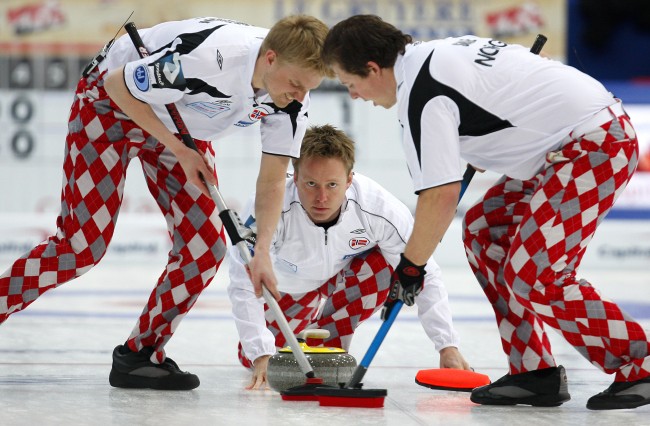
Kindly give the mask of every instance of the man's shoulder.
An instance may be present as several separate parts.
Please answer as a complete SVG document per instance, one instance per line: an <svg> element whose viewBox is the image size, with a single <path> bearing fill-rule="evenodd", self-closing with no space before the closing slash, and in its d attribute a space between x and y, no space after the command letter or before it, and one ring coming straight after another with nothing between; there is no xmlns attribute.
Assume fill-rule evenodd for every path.
<svg viewBox="0 0 650 426"><path fill-rule="evenodd" d="M178 32L184 35L189 44L194 44L196 48L203 49L219 48L223 54L231 54L238 55L246 52L250 46L258 46L264 38L268 32L268 29L254 26L232 20L212 17L206 17L202 18L194 18L178 22L169 29L173 28Z"/></svg>
<svg viewBox="0 0 650 426"><path fill-rule="evenodd" d="M362 195L371 192L381 193L386 192L386 189L373 179L367 176L357 172L354 172L352 182L351 188L355 189L355 194Z"/></svg>
<svg viewBox="0 0 650 426"><path fill-rule="evenodd" d="M355 173L353 177L352 184L348 192L348 199L356 202L362 209L370 211L374 213L382 215L396 209L400 211L404 209L408 210L406 206L391 193L380 184L371 178L359 173Z"/></svg>

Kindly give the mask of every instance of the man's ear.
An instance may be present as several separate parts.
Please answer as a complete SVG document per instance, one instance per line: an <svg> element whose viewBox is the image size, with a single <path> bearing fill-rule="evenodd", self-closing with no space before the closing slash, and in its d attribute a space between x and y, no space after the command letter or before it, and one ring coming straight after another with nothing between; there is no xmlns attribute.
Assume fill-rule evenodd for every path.
<svg viewBox="0 0 650 426"><path fill-rule="evenodd" d="M376 74L380 73L381 69L381 68L377 63L373 61L369 61L367 64L367 68L368 68L370 74Z"/></svg>
<svg viewBox="0 0 650 426"><path fill-rule="evenodd" d="M346 189L349 188L352 182L353 177L353 173L351 170L348 175L346 185Z"/></svg>
<svg viewBox="0 0 650 426"><path fill-rule="evenodd" d="M277 59L277 55L276 52L270 49L265 52L265 58L268 65L272 65Z"/></svg>

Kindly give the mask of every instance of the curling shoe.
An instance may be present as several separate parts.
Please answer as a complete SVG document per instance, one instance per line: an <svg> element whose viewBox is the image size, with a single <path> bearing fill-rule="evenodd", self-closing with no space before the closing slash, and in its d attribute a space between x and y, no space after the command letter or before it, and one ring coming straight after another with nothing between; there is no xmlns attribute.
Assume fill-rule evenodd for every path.
<svg viewBox="0 0 650 426"><path fill-rule="evenodd" d="M587 403L586 408L594 410L603 410L618 409L635 408L643 405L650 404L650 377L639 380L628 382L615 382L604 391L590 398Z"/></svg>
<svg viewBox="0 0 650 426"><path fill-rule="evenodd" d="M125 345L118 345L113 352L112 368L109 377L110 386L121 388L153 389L160 390L190 390L198 387L200 383L199 379L196 375L180 370L178 366L172 359L168 358L161 364L151 362L150 357L153 352L153 348L147 347L138 352L133 352Z"/></svg>
<svg viewBox="0 0 650 426"><path fill-rule="evenodd" d="M541 407L549 407L558 406L570 399L568 388L566 372L563 366L559 366L512 375L508 374L491 384L476 388L472 391L470 399L474 403L486 405L513 405L520 404Z"/></svg>

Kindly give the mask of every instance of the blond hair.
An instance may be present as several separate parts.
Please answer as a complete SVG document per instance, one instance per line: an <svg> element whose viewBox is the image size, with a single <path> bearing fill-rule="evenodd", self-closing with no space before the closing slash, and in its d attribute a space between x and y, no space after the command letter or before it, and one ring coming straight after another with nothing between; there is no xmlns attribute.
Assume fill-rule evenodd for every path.
<svg viewBox="0 0 650 426"><path fill-rule="evenodd" d="M324 125L320 126L313 126L308 129L302 141L299 159L292 159L293 167L295 172L299 172L300 163L302 159L311 158L337 158L342 161L348 174L351 172L355 161L355 148L354 141L350 138L342 131L330 125Z"/></svg>
<svg viewBox="0 0 650 426"><path fill-rule="evenodd" d="M308 69L317 71L320 75L333 78L334 74L328 66L326 66L321 56L323 44L329 30L326 24L314 17L306 15L292 15L279 20L269 31L262 44L261 53L271 50L275 51L280 60Z"/></svg>

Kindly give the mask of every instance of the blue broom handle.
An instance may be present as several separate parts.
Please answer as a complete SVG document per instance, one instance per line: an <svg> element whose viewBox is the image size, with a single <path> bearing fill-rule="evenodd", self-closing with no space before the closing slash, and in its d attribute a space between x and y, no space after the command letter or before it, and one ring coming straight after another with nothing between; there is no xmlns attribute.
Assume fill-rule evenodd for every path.
<svg viewBox="0 0 650 426"><path fill-rule="evenodd" d="M366 368L368 368L396 318L403 305L403 301L398 299L390 312L388 317L382 324L365 355L359 365ZM476 170L470 165L468 164L461 183L461 188L459 196L459 200L462 198L474 175Z"/></svg>
<svg viewBox="0 0 650 426"><path fill-rule="evenodd" d="M374 358L403 305L403 300L397 300L390 312L388 317L383 321L381 326L356 370L351 378L345 386L351 388L359 384L369 366ZM461 183L461 188L459 196L459 201L464 194L476 171L472 166L468 164Z"/></svg>
<svg viewBox="0 0 650 426"><path fill-rule="evenodd" d="M397 300L390 312L388 317L382 324L366 353L361 362L360 365L366 368L368 368L387 334L402 307L404 302L401 300Z"/></svg>
<svg viewBox="0 0 650 426"><path fill-rule="evenodd" d="M476 171L472 166L468 164L466 169L463 175L463 179L461 183L461 187L459 195L459 203L462 198L470 183Z"/></svg>

